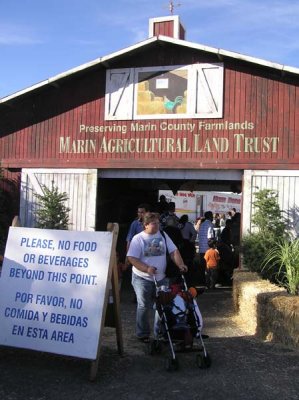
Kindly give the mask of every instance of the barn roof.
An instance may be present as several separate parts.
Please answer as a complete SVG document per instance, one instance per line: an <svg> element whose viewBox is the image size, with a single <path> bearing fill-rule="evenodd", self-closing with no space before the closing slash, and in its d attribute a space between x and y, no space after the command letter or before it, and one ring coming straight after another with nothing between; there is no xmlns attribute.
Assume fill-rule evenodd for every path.
<svg viewBox="0 0 299 400"><path fill-rule="evenodd" d="M102 65L109 68L109 63L112 61L116 61L129 55L135 54L158 44L170 44L217 55L220 60L224 58L229 58L254 64L260 66L270 68L284 73L299 74L299 68L288 66L241 54L236 52L228 51L223 49L211 47L184 40L172 38L168 36L159 35L150 38L133 45L83 64L42 81L29 87L7 96L0 99L0 104L12 100L46 86L58 84L58 81L97 66Z"/></svg>

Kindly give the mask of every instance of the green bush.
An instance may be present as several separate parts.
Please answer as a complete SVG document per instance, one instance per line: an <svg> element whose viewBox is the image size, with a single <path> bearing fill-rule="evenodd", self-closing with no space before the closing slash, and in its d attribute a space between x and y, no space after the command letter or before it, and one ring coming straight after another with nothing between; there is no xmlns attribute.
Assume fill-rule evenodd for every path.
<svg viewBox="0 0 299 400"><path fill-rule="evenodd" d="M283 237L287 235L287 231L288 221L285 219L283 210L281 212L278 202L278 194L275 190L264 189L254 193L255 199L253 203L254 211L252 218L252 223L258 230L258 231L267 236L272 235L277 238Z"/></svg>
<svg viewBox="0 0 299 400"><path fill-rule="evenodd" d="M274 190L264 189L254 193L255 199L253 203L254 214L253 215L251 221L256 230L253 232L243 236L241 246L241 250L243 257L243 265L251 271L259 272L264 278L276 283L278 282L277 279L281 272L276 264L272 264L272 268L263 268L263 264L267 253L277 242L280 239L289 237L287 226L287 221L284 217L283 213L280 209L278 203L278 194Z"/></svg>
<svg viewBox="0 0 299 400"><path fill-rule="evenodd" d="M64 202L68 200L68 197L66 193L59 193L58 189L52 182L52 188L50 189L44 185L42 186L43 194L44 195L34 194L39 201L39 208L36 213L37 217L37 221L36 228L68 230L69 218L68 214L71 208L66 207Z"/></svg>
<svg viewBox="0 0 299 400"><path fill-rule="evenodd" d="M267 252L269 248L271 248L275 242L273 236L267 235L266 236L260 232L256 232L258 233L253 233L245 235L242 240L242 244L243 264L246 268L252 271L262 273L262 263ZM265 272L266 276L268 274Z"/></svg>

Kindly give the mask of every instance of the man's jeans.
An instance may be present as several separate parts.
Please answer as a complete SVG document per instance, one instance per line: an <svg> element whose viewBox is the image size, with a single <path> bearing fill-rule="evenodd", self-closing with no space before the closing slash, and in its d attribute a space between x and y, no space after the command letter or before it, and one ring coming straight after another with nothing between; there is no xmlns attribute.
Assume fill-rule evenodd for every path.
<svg viewBox="0 0 299 400"><path fill-rule="evenodd" d="M132 272L132 284L136 293L137 301L136 324L136 333L137 337L149 337L151 332L150 321L151 315L155 301L156 295L156 290L155 283L140 277ZM159 327L159 317L158 312L155 312L155 316L154 331L155 337L158 333ZM158 286L164 285L168 285L168 279L164 278L158 282Z"/></svg>

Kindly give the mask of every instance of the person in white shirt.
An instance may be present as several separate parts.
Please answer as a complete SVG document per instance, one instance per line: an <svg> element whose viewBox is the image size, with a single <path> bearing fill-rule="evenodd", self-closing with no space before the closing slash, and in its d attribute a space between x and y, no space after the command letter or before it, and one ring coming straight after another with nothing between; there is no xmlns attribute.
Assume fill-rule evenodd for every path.
<svg viewBox="0 0 299 400"><path fill-rule="evenodd" d="M168 281L165 275L166 265L166 256L167 250L172 260L182 273L187 271L187 267L184 263L179 251L168 235L164 232L165 240L160 232L159 215L155 213L146 213L143 220L144 226L144 230L132 238L127 255L129 262L133 265L132 272L132 282L137 298L136 331L137 338L144 342L149 342L150 330L150 314L155 301L156 289L154 281L155 276L158 286L167 285Z"/></svg>

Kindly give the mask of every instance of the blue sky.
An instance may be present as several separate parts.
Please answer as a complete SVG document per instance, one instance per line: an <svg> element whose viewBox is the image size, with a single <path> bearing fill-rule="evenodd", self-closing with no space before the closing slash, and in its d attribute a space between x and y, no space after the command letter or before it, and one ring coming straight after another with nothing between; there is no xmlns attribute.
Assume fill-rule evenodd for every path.
<svg viewBox="0 0 299 400"><path fill-rule="evenodd" d="M148 24L149 18L169 15L168 0L0 0L0 98L16 92L48 78L95 59L132 45L148 38ZM294 67L299 67L299 0L178 0L174 4L181 3L174 11L174 15L179 15L186 30L186 40L197 43L240 53Z"/></svg>

